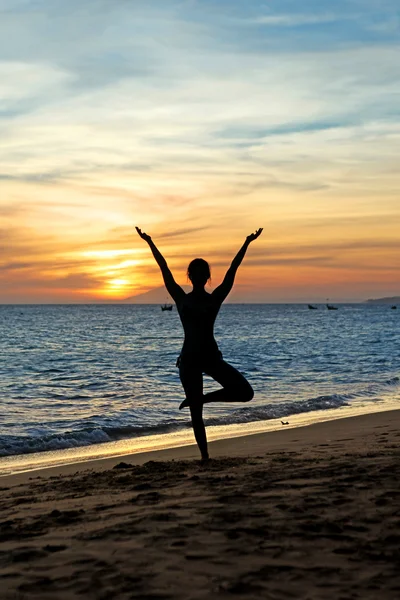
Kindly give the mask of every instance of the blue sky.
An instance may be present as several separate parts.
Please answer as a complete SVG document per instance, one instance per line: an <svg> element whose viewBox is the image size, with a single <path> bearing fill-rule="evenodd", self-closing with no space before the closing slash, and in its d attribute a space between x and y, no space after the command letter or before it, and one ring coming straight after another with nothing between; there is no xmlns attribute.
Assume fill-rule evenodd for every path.
<svg viewBox="0 0 400 600"><path fill-rule="evenodd" d="M168 117L179 126L193 116L204 135L203 143L221 142L237 133L242 145L269 134L342 125L357 126L373 121L399 122L398 82L400 71L398 58L400 11L397 2L305 2L290 2L188 1L138 2L133 0L41 1L1 0L0 41L2 80L7 82L0 109L3 134L9 134L19 117L31 117L34 123L47 108L50 117L62 119L63 112L75 117L80 107L82 116L114 122L128 114L128 101L140 103L138 117L153 114L155 123L166 124L156 100L165 101ZM223 117L224 105L241 104ZM121 101L107 107L107 101L112 101L113 89ZM162 143L166 137L154 133L154 142ZM179 138L179 130L174 132L174 139Z"/></svg>
<svg viewBox="0 0 400 600"><path fill-rule="evenodd" d="M60 278L71 277L71 264L76 264L79 284L86 280L89 291L100 283L91 266L87 270L78 255L89 244L120 248L136 220L161 236L172 220L176 231L191 231L194 223L205 233L185 243L207 248L206 233L228 226L217 252L217 262L227 260L234 238L268 220L271 224L269 255L296 240L296 249L284 259L294 264L321 256L310 254L310 238L318 249L323 240L332 242L325 268L367 268L356 256L347 267L336 248L347 240L349 249L355 241L364 252L380 243L383 264L395 269L398 250L394 228L400 224L398 207L400 131L400 6L394 1L288 2L185 0L179 1L91 0L0 0L0 229L13 239L13 251L6 249L1 267L11 298L24 297L16 273L8 266L23 262L21 256L28 251L33 255L32 269L26 268L25 279L42 288L54 274L36 269L46 262L43 252L55 256L57 243L42 232L48 222L63 250L57 258ZM389 277L380 282L378 262L375 279L370 275L352 294L353 299L378 289L383 294L395 288ZM273 297L282 299L290 292L282 278ZM150 265L143 265L143 278L155 282ZM346 276L337 289L338 298L348 284ZM296 285L290 293L294 299L304 292Z"/></svg>

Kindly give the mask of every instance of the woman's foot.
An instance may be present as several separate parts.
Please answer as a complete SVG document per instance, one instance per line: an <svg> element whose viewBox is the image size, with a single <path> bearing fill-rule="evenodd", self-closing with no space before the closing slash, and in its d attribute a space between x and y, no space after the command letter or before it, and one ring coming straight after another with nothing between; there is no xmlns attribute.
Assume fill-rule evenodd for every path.
<svg viewBox="0 0 400 600"><path fill-rule="evenodd" d="M193 400L190 401L187 397L181 404L180 403L179 410L182 410L184 408L189 407L192 405L196 405L196 404L201 406L203 405L203 401L204 395L201 396L201 397L196 400L191 399Z"/></svg>

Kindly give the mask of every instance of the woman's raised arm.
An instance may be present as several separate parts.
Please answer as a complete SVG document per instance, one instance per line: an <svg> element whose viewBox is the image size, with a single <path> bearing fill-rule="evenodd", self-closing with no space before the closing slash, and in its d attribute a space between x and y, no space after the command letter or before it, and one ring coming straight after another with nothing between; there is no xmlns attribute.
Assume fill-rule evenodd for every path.
<svg viewBox="0 0 400 600"><path fill-rule="evenodd" d="M145 233L138 227L135 228L140 237L147 242L151 250L156 261L160 268L164 281L164 283L168 292L175 302L179 301L185 294L184 290L176 283L164 257L162 255L154 243L149 235Z"/></svg>
<svg viewBox="0 0 400 600"><path fill-rule="evenodd" d="M237 270L241 263L251 242L258 238L261 234L264 228L259 228L256 232L247 236L243 245L233 260L226 274L222 283L213 291L212 296L222 303L230 292L233 286Z"/></svg>

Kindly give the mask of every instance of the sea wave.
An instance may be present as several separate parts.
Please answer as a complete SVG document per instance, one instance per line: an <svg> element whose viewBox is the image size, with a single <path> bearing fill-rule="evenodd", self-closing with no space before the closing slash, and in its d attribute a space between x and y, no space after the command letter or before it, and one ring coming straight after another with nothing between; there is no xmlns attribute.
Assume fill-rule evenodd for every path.
<svg viewBox="0 0 400 600"><path fill-rule="evenodd" d="M190 422L181 422L172 419L162 421L155 425L144 426L88 427L62 433L31 437L25 436L1 436L0 441L0 457L19 455L81 447L143 436L148 436L167 433L190 427ZM315 397L304 400L265 404L261 406L246 406L236 410L225 416L211 417L204 419L207 426L220 426L255 422L286 417L290 415L325 410L329 410L349 405L355 400L370 399L376 400L380 393L386 389L399 387L400 377L394 377L381 383L368 385L363 389L353 393L327 395Z"/></svg>
<svg viewBox="0 0 400 600"><path fill-rule="evenodd" d="M2 436L0 439L0 457L16 455L30 454L40 452L70 449L137 437L147 435L153 435L165 433L178 429L175 421L170 423L161 423L155 426L139 427L126 426L112 428L106 427L87 428L69 431L59 434L52 434L41 436L32 437L24 436Z"/></svg>

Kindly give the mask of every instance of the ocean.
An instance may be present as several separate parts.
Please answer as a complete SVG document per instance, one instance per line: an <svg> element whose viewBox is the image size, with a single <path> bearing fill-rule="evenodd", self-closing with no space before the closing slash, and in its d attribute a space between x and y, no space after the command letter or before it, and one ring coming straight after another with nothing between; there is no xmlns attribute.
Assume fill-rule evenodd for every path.
<svg viewBox="0 0 400 600"><path fill-rule="evenodd" d="M159 305L1 305L0 310L0 457L7 457L82 447L124 440L190 430L189 410L179 411L178 406L184 397L175 364L182 344L183 334L177 311L162 312ZM338 311L329 311L321 304L317 310L309 310L306 305L241 305L225 304L222 308L215 327L216 338L225 359L245 374L256 392L252 403L207 405L205 409L205 422L209 426L252 424L303 413L311 413L363 405L367 411L400 405L400 313L386 305L350 304L338 305ZM219 386L205 377L205 391Z"/></svg>

